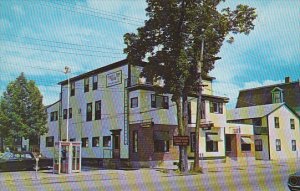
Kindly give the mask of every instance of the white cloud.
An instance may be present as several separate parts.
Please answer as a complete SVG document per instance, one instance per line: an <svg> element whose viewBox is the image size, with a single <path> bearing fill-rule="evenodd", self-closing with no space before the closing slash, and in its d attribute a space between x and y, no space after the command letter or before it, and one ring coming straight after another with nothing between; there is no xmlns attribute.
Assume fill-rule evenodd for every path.
<svg viewBox="0 0 300 191"><path fill-rule="evenodd" d="M213 82L213 95L221 96L224 97L228 97L229 99L229 103L227 103L227 108L232 109L230 108L235 108L236 103L238 95L240 88L239 86L233 83L230 83L217 81L215 82Z"/></svg>
<svg viewBox="0 0 300 191"><path fill-rule="evenodd" d="M279 81L270 80L266 80L262 82L255 81L245 82L244 85L243 89L247 89L254 88L258 87L271 85L276 84L282 83L282 81L278 80Z"/></svg>

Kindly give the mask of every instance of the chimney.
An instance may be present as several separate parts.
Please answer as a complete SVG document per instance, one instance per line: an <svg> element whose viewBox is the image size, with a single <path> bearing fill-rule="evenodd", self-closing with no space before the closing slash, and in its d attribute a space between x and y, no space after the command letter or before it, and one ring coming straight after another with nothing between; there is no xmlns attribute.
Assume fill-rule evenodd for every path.
<svg viewBox="0 0 300 191"><path fill-rule="evenodd" d="M289 77L285 77L285 83L291 83L291 78Z"/></svg>

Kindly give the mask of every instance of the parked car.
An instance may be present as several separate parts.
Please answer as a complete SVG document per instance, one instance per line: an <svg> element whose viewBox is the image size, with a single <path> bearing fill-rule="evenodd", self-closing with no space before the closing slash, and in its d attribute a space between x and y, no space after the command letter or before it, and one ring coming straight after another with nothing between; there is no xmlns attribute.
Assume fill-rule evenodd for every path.
<svg viewBox="0 0 300 191"><path fill-rule="evenodd" d="M27 170L35 170L36 168L36 158L33 152L5 152L0 158L0 171L8 171ZM41 157L38 162L38 170L40 169L52 167L53 162L52 159Z"/></svg>
<svg viewBox="0 0 300 191"><path fill-rule="evenodd" d="M288 186L291 191L300 191L300 171L297 172L293 174L289 175L288 182Z"/></svg>

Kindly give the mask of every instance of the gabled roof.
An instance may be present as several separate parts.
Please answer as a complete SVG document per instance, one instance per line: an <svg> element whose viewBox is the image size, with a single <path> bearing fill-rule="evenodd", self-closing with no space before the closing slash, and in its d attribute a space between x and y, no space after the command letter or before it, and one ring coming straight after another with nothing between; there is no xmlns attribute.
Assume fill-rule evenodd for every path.
<svg viewBox="0 0 300 191"><path fill-rule="evenodd" d="M295 82L277 84L266 86L259 87L250 89L240 90L236 106L236 108L240 108L245 107L261 105L272 104L272 92L275 88L279 88L282 89L283 93L283 102L285 102L287 106L291 107L294 110L300 115L300 80L298 81L293 81Z"/></svg>
<svg viewBox="0 0 300 191"><path fill-rule="evenodd" d="M51 104L45 106L46 109L56 104L62 100L59 100Z"/></svg>
<svg viewBox="0 0 300 191"><path fill-rule="evenodd" d="M234 120L247 119L260 118L265 116L271 113L275 110L284 105L286 104L282 103L277 103L275 104L271 104L255 106L239 108L236 108L231 110L227 110L227 120Z"/></svg>

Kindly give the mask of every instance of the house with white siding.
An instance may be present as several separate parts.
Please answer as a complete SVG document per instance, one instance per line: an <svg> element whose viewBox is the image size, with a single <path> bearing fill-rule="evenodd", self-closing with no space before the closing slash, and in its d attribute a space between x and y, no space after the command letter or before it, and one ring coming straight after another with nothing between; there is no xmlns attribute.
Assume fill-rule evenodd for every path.
<svg viewBox="0 0 300 191"><path fill-rule="evenodd" d="M285 159L296 158L300 157L299 149L300 147L300 135L299 118L298 114L284 103L272 103L274 104L261 105L246 107L237 108L227 111L227 121L231 123L252 124L254 129L255 158L265 160L276 160Z"/></svg>
<svg viewBox="0 0 300 191"><path fill-rule="evenodd" d="M52 146L54 142L61 140L80 141L82 142L82 155L83 161L94 161L104 165L109 161L136 166L148 166L166 161L171 161L178 160L178 146L173 146L173 136L178 135L176 108L175 103L171 101L171 94L158 94L155 90L154 86L163 86L163 81L154 82L140 77L143 67L147 63L140 63L133 65L129 64L127 60L120 61L71 78L68 86L68 80L60 82L61 88L61 99L56 103L47 107L49 132L41 138L41 152L46 156L51 157L53 152ZM201 128L199 137L200 143L200 151L206 159L225 158L225 143L226 109L225 105L228 101L228 98L213 95L212 82L214 78L210 77L204 77L203 83L207 85L203 92L203 101L204 107L202 123L204 128ZM190 95L188 99L189 101L189 134L190 138L189 157L193 157L195 140L196 104L197 100L195 95ZM68 133L66 132L67 119L68 121Z"/></svg>

